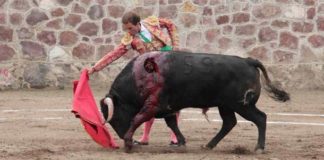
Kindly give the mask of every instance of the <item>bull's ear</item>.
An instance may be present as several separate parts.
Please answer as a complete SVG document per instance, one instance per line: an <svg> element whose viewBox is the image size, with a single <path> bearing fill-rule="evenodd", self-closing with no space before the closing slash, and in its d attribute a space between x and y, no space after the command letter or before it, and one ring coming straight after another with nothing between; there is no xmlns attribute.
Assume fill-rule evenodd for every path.
<svg viewBox="0 0 324 160"><path fill-rule="evenodd" d="M109 105L105 104L104 100L106 99L104 98L100 100L100 105L102 114L105 120L107 120L108 116L108 106Z"/></svg>

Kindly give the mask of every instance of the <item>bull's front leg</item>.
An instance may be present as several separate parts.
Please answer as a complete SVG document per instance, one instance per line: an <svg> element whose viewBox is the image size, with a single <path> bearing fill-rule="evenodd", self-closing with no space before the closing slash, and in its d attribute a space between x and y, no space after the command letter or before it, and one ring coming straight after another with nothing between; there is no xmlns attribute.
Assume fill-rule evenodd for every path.
<svg viewBox="0 0 324 160"><path fill-rule="evenodd" d="M144 104L144 106L140 111L134 118L131 123L129 130L126 133L124 137L125 148L126 152L130 152L132 148L133 144L133 138L132 138L134 134L136 129L143 123L149 120L154 117L158 110L157 105L158 100L156 96L159 94L157 93L153 94L151 94L147 99Z"/></svg>
<svg viewBox="0 0 324 160"><path fill-rule="evenodd" d="M143 123L149 120L154 117L155 111L147 108L148 107L144 107L135 117L132 121L129 129L126 133L124 137L124 140L126 152L128 152L132 149L133 143L133 138L132 138L137 128Z"/></svg>

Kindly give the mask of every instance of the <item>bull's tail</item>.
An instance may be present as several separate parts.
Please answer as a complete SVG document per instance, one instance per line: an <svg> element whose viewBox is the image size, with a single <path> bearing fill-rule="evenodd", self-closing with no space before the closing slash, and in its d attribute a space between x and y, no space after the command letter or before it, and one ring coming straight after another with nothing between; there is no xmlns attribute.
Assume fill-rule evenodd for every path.
<svg viewBox="0 0 324 160"><path fill-rule="evenodd" d="M267 72L265 68L261 62L255 59L249 58L247 59L248 63L261 70L265 79L266 86L265 89L269 94L272 99L283 102L290 100L290 97L288 93L282 89L279 89L281 88L275 86L271 81L268 76Z"/></svg>

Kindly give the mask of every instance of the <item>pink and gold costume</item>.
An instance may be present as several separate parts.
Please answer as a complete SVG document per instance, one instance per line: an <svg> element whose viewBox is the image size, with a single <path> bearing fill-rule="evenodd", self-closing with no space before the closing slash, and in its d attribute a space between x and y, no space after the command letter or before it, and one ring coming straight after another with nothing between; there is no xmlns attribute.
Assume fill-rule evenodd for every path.
<svg viewBox="0 0 324 160"><path fill-rule="evenodd" d="M137 35L133 36L127 32L122 39L120 44L112 51L108 53L103 57L95 64L93 68L97 71L101 70L108 65L126 53L129 49L133 49L137 51L141 54L151 51L156 51L161 50L161 48L165 46L169 46L178 47L179 40L176 31L176 27L170 20L163 18L159 18L152 16L141 21L141 23L150 33L152 37L152 42L146 43ZM167 29L169 36L163 31L163 27Z"/></svg>

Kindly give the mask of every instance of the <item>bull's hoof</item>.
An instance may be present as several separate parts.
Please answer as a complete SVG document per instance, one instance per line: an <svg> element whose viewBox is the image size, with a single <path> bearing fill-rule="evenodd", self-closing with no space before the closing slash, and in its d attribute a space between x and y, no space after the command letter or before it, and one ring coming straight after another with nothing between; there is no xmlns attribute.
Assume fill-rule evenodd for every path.
<svg viewBox="0 0 324 160"><path fill-rule="evenodd" d="M261 145L257 144L255 148L256 149L254 149L257 154L264 154L264 145Z"/></svg>
<svg viewBox="0 0 324 160"><path fill-rule="evenodd" d="M125 152L127 153L131 153L132 147L133 149L133 145L132 141L125 141Z"/></svg>
<svg viewBox="0 0 324 160"><path fill-rule="evenodd" d="M132 153L132 149L127 147L125 147L125 153Z"/></svg>
<svg viewBox="0 0 324 160"><path fill-rule="evenodd" d="M125 152L128 153L132 153L132 146L126 146L125 144Z"/></svg>
<svg viewBox="0 0 324 160"><path fill-rule="evenodd" d="M258 148L259 149L255 149L255 153L258 154L265 154L265 153L264 149Z"/></svg>
<svg viewBox="0 0 324 160"><path fill-rule="evenodd" d="M212 150L214 148L212 147L207 145L203 145L202 144L201 149L206 150Z"/></svg>
<svg viewBox="0 0 324 160"><path fill-rule="evenodd" d="M264 149L264 145L263 147L260 145L256 145L255 150L256 154L264 154L265 153Z"/></svg>

